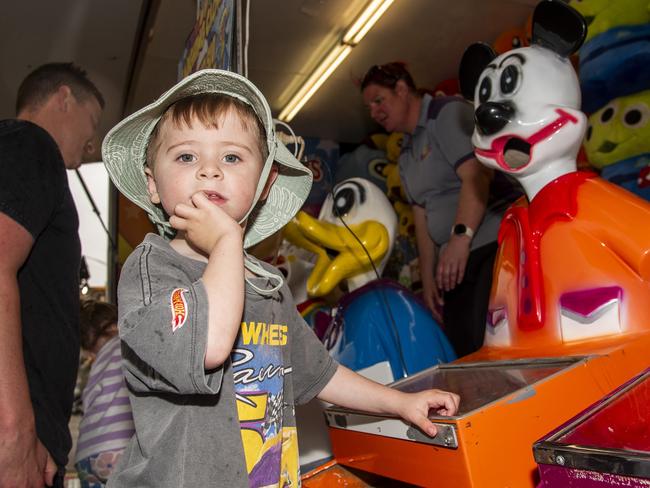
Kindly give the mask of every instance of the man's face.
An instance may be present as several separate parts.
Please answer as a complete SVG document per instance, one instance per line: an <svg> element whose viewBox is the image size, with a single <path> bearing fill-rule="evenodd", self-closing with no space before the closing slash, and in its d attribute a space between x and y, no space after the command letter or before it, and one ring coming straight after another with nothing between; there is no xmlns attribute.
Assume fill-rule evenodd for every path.
<svg viewBox="0 0 650 488"><path fill-rule="evenodd" d="M61 122L62 126L59 130L59 135L57 142L67 169L75 169L80 166L85 156L93 152L97 134L97 130L102 111L99 103L92 95L80 103L74 96L70 94L66 111Z"/></svg>

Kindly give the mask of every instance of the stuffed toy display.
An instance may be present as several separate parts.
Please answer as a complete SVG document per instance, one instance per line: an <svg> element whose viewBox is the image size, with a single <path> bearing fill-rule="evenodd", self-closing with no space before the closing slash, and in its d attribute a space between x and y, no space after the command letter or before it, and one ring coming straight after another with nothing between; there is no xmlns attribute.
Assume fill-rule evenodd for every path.
<svg viewBox="0 0 650 488"><path fill-rule="evenodd" d="M581 45L586 34L586 23L578 13L562 2L546 0L538 4L534 12L532 45L498 56L486 45L472 45L465 53L460 67L462 92L475 103L476 124L472 139L476 154L481 163L515 177L525 190L526 198L521 199L506 212L499 233L499 244L488 314L484 348L516 348L540 355L571 350L574 354L589 351L604 340L616 341L650 331L650 316L646 313L650 295L650 243L646 231L650 216L650 203L590 173L576 171L576 157L586 129L587 117L580 110L580 85L569 58ZM635 114L629 121L638 120Z"/></svg>
<svg viewBox="0 0 650 488"><path fill-rule="evenodd" d="M386 186L383 170L387 163L386 154L382 149L365 144L361 144L357 148L350 152L344 154L340 157L337 169L334 175L334 184L354 177L363 178L372 182L385 192Z"/></svg>
<svg viewBox="0 0 650 488"><path fill-rule="evenodd" d="M570 5L583 15L588 26L587 41L579 51L579 69L582 97L582 111L590 114L601 108L613 99L643 91L650 88L650 0L571 0Z"/></svg>
<svg viewBox="0 0 650 488"><path fill-rule="evenodd" d="M312 215L317 215L333 183L333 177L339 164L339 158L340 148L338 143L330 140L315 138L305 138L304 160L311 171L313 176L313 182L311 191L302 209Z"/></svg>
<svg viewBox="0 0 650 488"><path fill-rule="evenodd" d="M393 252L389 259L384 276L398 281L403 285L414 291L419 290L421 281L419 269L419 264L415 234L415 224L412 209L402 186L398 163L403 139L403 133L395 132L378 142L383 144L388 163L384 168L383 172L386 180L386 193L397 215L399 225Z"/></svg>
<svg viewBox="0 0 650 488"><path fill-rule="evenodd" d="M440 82L431 90L426 91L435 97L446 96L454 96L460 94L460 89L459 82L457 78L450 78Z"/></svg>
<svg viewBox="0 0 650 488"><path fill-rule="evenodd" d="M499 35L492 44L494 51L498 54L502 54L513 49L524 47L529 45L526 35L526 31L525 28L518 27L506 31Z"/></svg>
<svg viewBox="0 0 650 488"><path fill-rule="evenodd" d="M648 180L650 159L650 89L639 93L615 99L589 117L589 123L584 141L584 146L588 159L593 166L601 170L601 176L605 179L621 186L645 199L650 201L650 181Z"/></svg>
<svg viewBox="0 0 650 488"><path fill-rule="evenodd" d="M595 37L614 28L621 26L632 26L646 24L650 21L650 1L646 0L570 0L568 4L581 14L585 20L587 25L587 35L585 39L585 44L582 49Z"/></svg>

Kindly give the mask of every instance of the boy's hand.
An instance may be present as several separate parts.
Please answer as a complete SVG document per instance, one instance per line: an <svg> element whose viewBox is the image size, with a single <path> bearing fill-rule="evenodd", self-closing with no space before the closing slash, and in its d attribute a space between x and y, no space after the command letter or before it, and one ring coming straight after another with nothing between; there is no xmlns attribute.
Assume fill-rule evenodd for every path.
<svg viewBox="0 0 650 488"><path fill-rule="evenodd" d="M236 236L239 240L243 239L243 228L221 208L210 201L204 192L200 191L191 196L193 206L179 203L174 210L174 214L169 221L173 228L184 231L188 242L209 256L217 243L221 238L227 235Z"/></svg>
<svg viewBox="0 0 650 488"><path fill-rule="evenodd" d="M416 393L407 394L403 394L397 412L402 418L410 422L418 427L433 438L437 432L436 428L428 418L429 412L432 408L438 415L449 416L456 414L460 401L459 395L441 390L432 389Z"/></svg>

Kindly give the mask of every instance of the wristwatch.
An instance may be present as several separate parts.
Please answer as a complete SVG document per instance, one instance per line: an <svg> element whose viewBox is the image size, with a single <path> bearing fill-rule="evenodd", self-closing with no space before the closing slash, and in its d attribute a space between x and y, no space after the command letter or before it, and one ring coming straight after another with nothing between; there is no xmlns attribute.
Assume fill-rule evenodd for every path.
<svg viewBox="0 0 650 488"><path fill-rule="evenodd" d="M453 225L451 232L451 235L464 236L462 235L467 236L471 239L474 235L474 231L469 227L464 224L460 223Z"/></svg>

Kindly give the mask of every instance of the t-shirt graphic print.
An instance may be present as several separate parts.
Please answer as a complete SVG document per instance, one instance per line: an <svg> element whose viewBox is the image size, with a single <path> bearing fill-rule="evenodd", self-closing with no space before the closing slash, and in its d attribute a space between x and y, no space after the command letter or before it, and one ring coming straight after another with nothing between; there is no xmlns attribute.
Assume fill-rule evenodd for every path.
<svg viewBox="0 0 650 488"><path fill-rule="evenodd" d="M238 412L249 480L251 488L271 487L276 488L299 487L299 471L296 427L283 427L284 400L283 395L284 375L291 373L291 367L283 364L282 350L287 344L287 325L252 321L242 323L237 342L231 356L232 362Z"/></svg>

